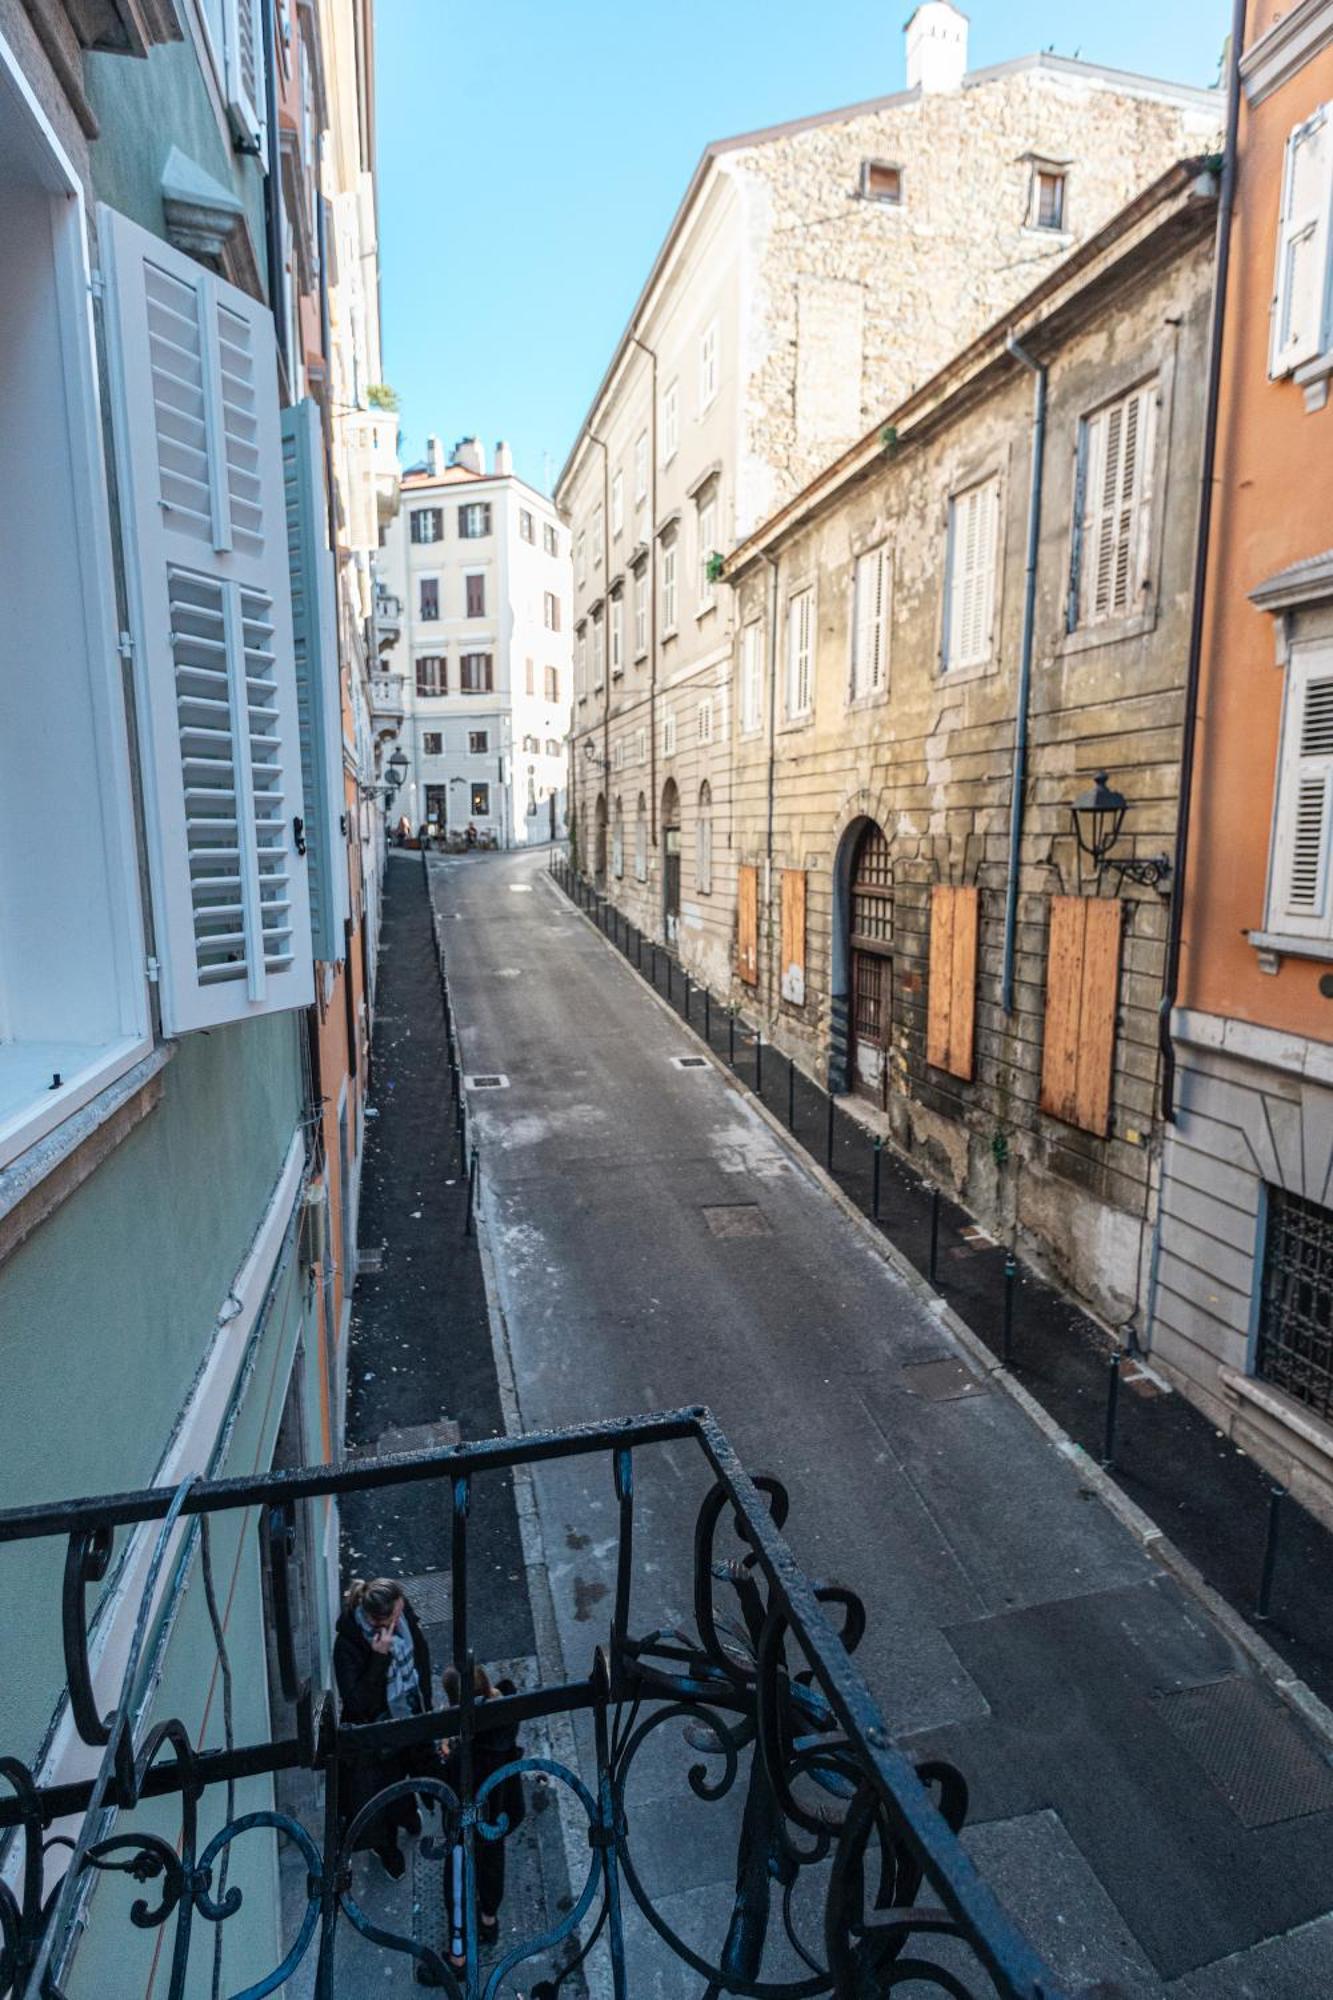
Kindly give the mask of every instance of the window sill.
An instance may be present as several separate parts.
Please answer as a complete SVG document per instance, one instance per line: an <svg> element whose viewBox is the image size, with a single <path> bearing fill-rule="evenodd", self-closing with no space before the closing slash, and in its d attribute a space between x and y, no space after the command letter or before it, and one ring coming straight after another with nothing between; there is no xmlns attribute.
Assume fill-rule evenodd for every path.
<svg viewBox="0 0 1333 2000"><path fill-rule="evenodd" d="M1329 396L1329 377L1333 375L1333 351L1329 351L1296 366L1290 372L1290 379L1304 391L1306 413L1313 413L1326 406Z"/></svg>
<svg viewBox="0 0 1333 2000"><path fill-rule="evenodd" d="M940 665L939 684L943 686L955 686L991 675L997 671L997 662L993 655L983 660L963 665L952 665L946 661Z"/></svg>
<svg viewBox="0 0 1333 2000"><path fill-rule="evenodd" d="M1048 227L1028 222L1022 225L1022 235L1027 238L1041 241L1061 250L1066 250L1075 244L1074 234L1067 230Z"/></svg>
<svg viewBox="0 0 1333 2000"><path fill-rule="evenodd" d="M1087 651L1144 635L1154 629L1156 622L1156 604L1133 616L1077 628L1064 634L1055 649L1055 658L1075 656Z"/></svg>
<svg viewBox="0 0 1333 2000"><path fill-rule="evenodd" d="M813 720L813 711L785 718L778 726L778 734L784 734L795 733L810 727Z"/></svg>
<svg viewBox="0 0 1333 2000"><path fill-rule="evenodd" d="M1259 956L1261 971L1277 973L1282 957L1290 956L1333 963L1333 939L1310 938L1256 930L1247 932L1249 942Z"/></svg>
<svg viewBox="0 0 1333 2000"><path fill-rule="evenodd" d="M888 698L887 686L870 694L853 697L849 696L846 706L849 713L854 713L886 705Z"/></svg>
<svg viewBox="0 0 1333 2000"><path fill-rule="evenodd" d="M175 1043L167 1042L146 1050L136 1043L137 1059L130 1053L127 1066L0 1171L0 1264L65 1202L155 1107L162 1094L162 1072L175 1053Z"/></svg>
<svg viewBox="0 0 1333 2000"><path fill-rule="evenodd" d="M648 653L647 648L643 648L636 651L633 657L633 664L638 665L646 661L648 657Z"/></svg>
<svg viewBox="0 0 1333 2000"><path fill-rule="evenodd" d="M1247 1402L1300 1437L1318 1451L1333 1460L1333 1429L1281 1392L1256 1378L1223 1366L1219 1372L1221 1382L1234 1398Z"/></svg>
<svg viewBox="0 0 1333 2000"><path fill-rule="evenodd" d="M715 614L717 609L716 600L703 605L696 612L696 623L701 624L706 618Z"/></svg>

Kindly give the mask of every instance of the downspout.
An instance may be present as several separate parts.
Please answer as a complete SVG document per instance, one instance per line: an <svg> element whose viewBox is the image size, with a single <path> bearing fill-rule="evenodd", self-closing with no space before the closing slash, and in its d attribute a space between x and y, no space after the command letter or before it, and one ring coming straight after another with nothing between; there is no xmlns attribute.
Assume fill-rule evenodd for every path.
<svg viewBox="0 0 1333 2000"><path fill-rule="evenodd" d="M1047 365L1035 362L1011 332L1006 339L1006 350L1033 375L1032 455L1031 460L1023 614L1012 767L1008 857L1003 935L1002 1008L1005 1015L1013 1014L1016 924L1021 862L1020 849L1024 814L1027 773L1031 671L1034 639L1036 586L1041 520L1047 401Z"/></svg>
<svg viewBox="0 0 1333 2000"><path fill-rule="evenodd" d="M651 359L650 469L650 511L647 564L651 581L649 650L650 672L649 704L650 792L650 840L654 849L658 843L657 820L657 751L656 698L658 655L658 577L656 545L658 462L658 353L632 333L629 340Z"/></svg>
<svg viewBox="0 0 1333 2000"><path fill-rule="evenodd" d="M1164 1123L1175 1123L1175 1057L1170 1023L1178 991L1183 935L1183 891L1187 866L1211 528L1224 329L1237 163L1241 57L1246 23L1246 0L1234 0L1228 79L1228 105L1217 222L1217 240L1200 479L1200 492L1180 763L1179 798L1163 990L1159 1013L1159 1043L1162 1059L1161 1113ZM1159 1234L1155 1231L1150 1288L1155 1278Z"/></svg>
<svg viewBox="0 0 1333 2000"><path fill-rule="evenodd" d="M609 724L611 695L610 638L611 599L609 586L611 537L609 495L609 448L605 441L588 429L589 440L600 448L603 454L603 504L602 537L603 591L602 636L603 671L603 711L602 794L607 806L609 829L610 794L610 765Z"/></svg>
<svg viewBox="0 0 1333 2000"><path fill-rule="evenodd" d="M281 166L277 95L277 56L274 31L275 11L272 7L262 7L265 86L267 155L264 191L264 212L269 303L274 322L276 345L283 388L287 402L294 401L295 379L294 358L287 352L286 275L283 265L281 230Z"/></svg>
<svg viewBox="0 0 1333 2000"><path fill-rule="evenodd" d="M774 842L778 652L778 621L780 604L779 561L764 551L760 551L771 572L768 663L769 698L766 824L766 855L764 897L765 906L764 927L767 966L766 971L770 1014L776 1011L773 974L775 959L772 949L772 885Z"/></svg>

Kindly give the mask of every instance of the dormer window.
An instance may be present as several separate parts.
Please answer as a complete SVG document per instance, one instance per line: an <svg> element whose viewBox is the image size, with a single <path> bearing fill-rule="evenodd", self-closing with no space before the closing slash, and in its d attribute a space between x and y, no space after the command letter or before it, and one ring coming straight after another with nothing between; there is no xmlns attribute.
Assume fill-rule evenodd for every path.
<svg viewBox="0 0 1333 2000"><path fill-rule="evenodd" d="M897 165L886 161L867 159L862 162L860 191L863 198L894 206L902 205L902 169Z"/></svg>

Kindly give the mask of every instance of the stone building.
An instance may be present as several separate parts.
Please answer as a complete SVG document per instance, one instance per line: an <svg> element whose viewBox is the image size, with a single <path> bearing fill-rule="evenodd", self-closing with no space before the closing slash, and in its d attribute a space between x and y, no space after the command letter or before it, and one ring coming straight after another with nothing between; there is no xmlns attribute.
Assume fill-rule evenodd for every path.
<svg viewBox="0 0 1333 2000"><path fill-rule="evenodd" d="M968 72L965 19L943 0L928 0L908 23L906 90L709 146L697 168L555 489L572 536L575 572L574 838L639 923L678 936L683 959L717 979L729 966L734 882L726 833L735 696L730 594L709 579L710 556L731 549L896 402L924 381L1172 162L1215 145L1220 118L1215 94L1042 54ZM690 894L676 884L680 822L700 811L716 825L709 887Z"/></svg>
<svg viewBox="0 0 1333 2000"><path fill-rule="evenodd" d="M1333 220L1333 7L1320 0L1250 9L1238 67L1237 175L1219 361L1216 476L1202 615L1191 665L1190 708L1197 724L1188 788L1188 837L1168 993L1173 1005L1165 1094L1168 1130L1150 1335L1154 1363L1201 1403L1214 1423L1307 1503L1333 1518L1333 788L1333 448L1330 224Z"/></svg>
<svg viewBox="0 0 1333 2000"><path fill-rule="evenodd" d="M779 1046L864 1104L866 1114L995 1230L1016 1233L1114 1324L1138 1311L1153 1190L1156 1048L1166 910L1153 885L1122 880L1118 866L1169 850L1174 831L1216 203L1214 179L1201 162L1179 163L735 552L726 565L740 615L730 837L738 873L733 994ZM1120 842L1100 872L1080 855L1071 808L1103 771L1128 803ZM697 877L701 830L686 825L684 868Z"/></svg>

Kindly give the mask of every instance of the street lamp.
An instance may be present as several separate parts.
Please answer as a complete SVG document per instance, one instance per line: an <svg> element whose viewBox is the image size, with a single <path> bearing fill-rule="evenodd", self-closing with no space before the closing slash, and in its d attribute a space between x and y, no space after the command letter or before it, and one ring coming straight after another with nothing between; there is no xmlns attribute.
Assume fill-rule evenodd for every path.
<svg viewBox="0 0 1333 2000"><path fill-rule="evenodd" d="M1112 855L1129 808L1127 799L1108 785L1106 772L1097 773L1094 785L1071 804L1070 812L1079 855L1080 883L1084 874L1084 856L1090 861L1095 882L1099 885L1106 870L1114 870L1119 884L1127 880L1162 892L1171 872L1171 862L1165 854L1146 860L1116 860Z"/></svg>

